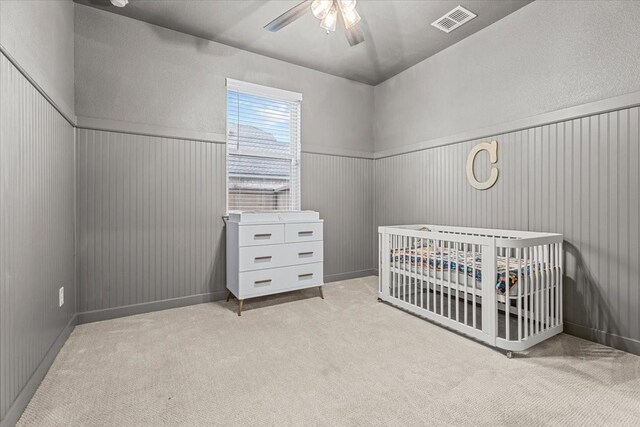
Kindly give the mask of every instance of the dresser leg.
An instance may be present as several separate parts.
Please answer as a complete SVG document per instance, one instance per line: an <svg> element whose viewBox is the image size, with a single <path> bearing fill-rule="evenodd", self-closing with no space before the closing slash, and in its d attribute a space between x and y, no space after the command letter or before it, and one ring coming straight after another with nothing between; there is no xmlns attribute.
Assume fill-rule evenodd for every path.
<svg viewBox="0 0 640 427"><path fill-rule="evenodd" d="M319 290L320 296L323 300L324 298L323 291L323 287L321 286L319 286Z"/></svg>
<svg viewBox="0 0 640 427"><path fill-rule="evenodd" d="M232 295L231 291L228 291L228 296L227 294L226 302L230 302L229 301Z"/></svg>
<svg viewBox="0 0 640 427"><path fill-rule="evenodd" d="M238 316L241 316L242 308L243 308L243 304L244 300L240 299L242 300L239 300L238 311Z"/></svg>

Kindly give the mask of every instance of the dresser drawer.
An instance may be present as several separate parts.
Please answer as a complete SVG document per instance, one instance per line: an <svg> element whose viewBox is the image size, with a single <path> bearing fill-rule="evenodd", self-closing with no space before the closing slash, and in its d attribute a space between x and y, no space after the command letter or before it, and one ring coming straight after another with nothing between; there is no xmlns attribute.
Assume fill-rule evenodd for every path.
<svg viewBox="0 0 640 427"><path fill-rule="evenodd" d="M248 246L239 248L239 271L249 271L273 268L286 266L292 264L288 261L292 258L283 248L284 245L264 245L260 246Z"/></svg>
<svg viewBox="0 0 640 427"><path fill-rule="evenodd" d="M323 262L323 241L308 242L274 245L248 246L239 248L239 271L249 271L289 266L319 262Z"/></svg>
<svg viewBox="0 0 640 427"><path fill-rule="evenodd" d="M263 225L255 225L239 226L239 246L249 246L262 245L279 244L284 242L284 224L267 224Z"/></svg>
<svg viewBox="0 0 640 427"><path fill-rule="evenodd" d="M241 272L239 276L239 293L238 297L241 299L250 297L275 293L321 285L323 282L323 263L315 263L302 265L245 272Z"/></svg>
<svg viewBox="0 0 640 427"><path fill-rule="evenodd" d="M323 240L323 222L317 222L315 223L293 223L285 224L285 241L288 243L297 242L316 241Z"/></svg>
<svg viewBox="0 0 640 427"><path fill-rule="evenodd" d="M287 265L294 265L315 263L323 261L323 241L314 241L312 242L306 242L285 244L286 249L285 251L287 258Z"/></svg>

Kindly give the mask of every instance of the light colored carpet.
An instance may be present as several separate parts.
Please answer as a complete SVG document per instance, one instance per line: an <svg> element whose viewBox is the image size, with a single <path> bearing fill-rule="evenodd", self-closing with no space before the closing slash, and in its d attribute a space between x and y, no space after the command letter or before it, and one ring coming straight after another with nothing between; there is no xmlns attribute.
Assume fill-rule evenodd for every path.
<svg viewBox="0 0 640 427"><path fill-rule="evenodd" d="M534 348L528 354L509 360L501 353L387 305L376 302L376 277L369 277L325 285L325 301L317 297L317 289L247 302L242 318L235 315L236 301L211 303L78 326L68 340L19 422L20 426L267 425L381 425L640 425L640 358L563 334Z"/></svg>

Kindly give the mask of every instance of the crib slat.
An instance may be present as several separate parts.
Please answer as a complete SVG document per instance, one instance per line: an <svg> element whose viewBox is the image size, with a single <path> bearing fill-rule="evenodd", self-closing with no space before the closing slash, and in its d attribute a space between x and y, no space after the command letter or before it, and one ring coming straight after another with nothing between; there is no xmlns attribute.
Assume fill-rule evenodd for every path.
<svg viewBox="0 0 640 427"><path fill-rule="evenodd" d="M561 245L559 252L560 258L559 262L560 272L560 280L559 299L558 303L559 309L559 318L562 323L563 319L563 292L564 270L564 251Z"/></svg>
<svg viewBox="0 0 640 427"><path fill-rule="evenodd" d="M552 263L553 250L552 245L548 244L549 245L545 245L545 262L546 290L545 292L546 298L545 314L546 320L545 330L550 328L553 322L553 318L551 308L553 304L552 298L553 270L553 261Z"/></svg>
<svg viewBox="0 0 640 427"><path fill-rule="evenodd" d="M525 340L530 334L530 330L531 314L532 307L530 294L531 286L531 275L532 273L531 268L530 249L528 246L525 250L526 256L525 261L525 265L527 270L525 276L525 288L524 309L526 316L524 328L524 336Z"/></svg>
<svg viewBox="0 0 640 427"><path fill-rule="evenodd" d="M534 248L530 247L530 282L529 300L530 298L530 317L529 334L534 336L535 320L535 304L534 306L535 298L535 271Z"/></svg>
<svg viewBox="0 0 640 427"><path fill-rule="evenodd" d="M550 306L551 308L551 276L552 272L551 267L551 249L550 245L545 245L544 249L545 251L545 320L545 331L550 327L551 317Z"/></svg>
<svg viewBox="0 0 640 427"><path fill-rule="evenodd" d="M460 285L459 264L459 250L460 244L455 242L456 253L455 257L456 263L456 270L454 275L456 279L455 299L456 321L459 322L459 289Z"/></svg>
<svg viewBox="0 0 640 427"><path fill-rule="evenodd" d="M535 299L536 297L536 303L535 332L536 334L540 332L541 312L541 303L540 299L541 289L539 269L540 267L539 250L539 246L534 247L535 264L536 272L535 276L536 288Z"/></svg>
<svg viewBox="0 0 640 427"><path fill-rule="evenodd" d="M451 251L452 253L451 244L453 242L446 242L448 263L447 282L447 317L452 320L451 305L451 285L452 287L451 278L452 262L452 258ZM443 272L444 274L444 269Z"/></svg>
<svg viewBox="0 0 640 427"><path fill-rule="evenodd" d="M508 340L510 339L510 308L511 304L510 299L510 276L509 259L510 257L507 248L504 248L504 253L506 261L505 280L505 308L504 312L505 320L505 339Z"/></svg>
<svg viewBox="0 0 640 427"><path fill-rule="evenodd" d="M521 299L522 295L522 285L523 287L522 278L522 257L521 248L517 248L516 253L516 257L518 261L517 280L517 311L518 339L519 342L522 338L522 303Z"/></svg>
<svg viewBox="0 0 640 427"><path fill-rule="evenodd" d="M440 315L444 317L444 278L445 274L444 269L444 241L439 241L440 255L441 262L440 263L440 272L441 270L440 279Z"/></svg>
<svg viewBox="0 0 640 427"><path fill-rule="evenodd" d="M463 292L464 302L463 300L464 305L463 310L464 324L468 326L468 309L467 305L468 285L468 271L467 273L468 267L467 260L468 248L468 244L464 243L462 245L464 253L464 287Z"/></svg>
<svg viewBox="0 0 640 427"><path fill-rule="evenodd" d="M530 246L530 289L529 293L530 305L530 319L529 332L530 336L534 335L535 321L535 269L534 248Z"/></svg>
<svg viewBox="0 0 640 427"><path fill-rule="evenodd" d="M405 244L406 237L403 234L400 238L400 251L403 255L400 266L401 268L400 272L401 284L399 288L399 299L404 300L404 289L406 278L405 270L406 264L404 257L405 251L406 251Z"/></svg>
<svg viewBox="0 0 640 427"><path fill-rule="evenodd" d="M477 245L472 243L472 261L473 265L472 290L473 291L472 296L472 310L473 328L477 330L476 311L476 297L477 281L476 260Z"/></svg>
<svg viewBox="0 0 640 427"><path fill-rule="evenodd" d="M393 243L394 251L394 255L393 260L395 275L395 281L393 289L393 297L398 299L398 291L400 284L400 271L399 252L398 239L400 239L400 236L396 235Z"/></svg>
<svg viewBox="0 0 640 427"><path fill-rule="evenodd" d="M431 301L430 306L430 310L435 313L436 311L436 274L435 270L436 262L435 255L436 257L436 244L434 238L430 242L430 254L429 263L430 283L429 285L432 292L430 291L433 296L432 298L430 295L429 300Z"/></svg>
<svg viewBox="0 0 640 427"><path fill-rule="evenodd" d="M406 298L407 292L406 293L407 279L407 264L406 260L407 246L407 236L402 235L402 252L406 255L403 259L402 268L403 266L403 275L402 273L403 280L402 295L401 299L406 302Z"/></svg>
<svg viewBox="0 0 640 427"><path fill-rule="evenodd" d="M554 269L556 273L555 280L554 279L555 287L555 297L554 306L556 318L555 319L554 326L558 326L560 318L558 315L558 301L561 301L558 297L560 286L560 243L556 243L555 246L556 247L555 254L555 264Z"/></svg>
<svg viewBox="0 0 640 427"><path fill-rule="evenodd" d="M551 248L552 258L552 265L550 285L550 295L552 302L550 309L551 327L555 327L557 322L557 317L555 311L557 300L556 296L557 280L557 268L556 270L557 262L556 258L557 250L557 244L553 244Z"/></svg>
<svg viewBox="0 0 640 427"><path fill-rule="evenodd" d="M424 251L423 247L424 243L424 239L420 238L420 267L419 271L420 283L420 307L424 309L424 291L423 287L424 283Z"/></svg>
<svg viewBox="0 0 640 427"><path fill-rule="evenodd" d="M391 261L391 265L393 269L392 274L391 297L395 298L395 289L397 280L396 259L397 254L396 249L396 243L397 235L391 235L391 255L392 253Z"/></svg>
<svg viewBox="0 0 640 427"><path fill-rule="evenodd" d="M412 241L411 250L413 253L413 260L410 264L410 267L412 279L412 283L411 283L413 290L413 304L417 306L417 247L416 238L412 236ZM411 301L411 296L410 299Z"/></svg>

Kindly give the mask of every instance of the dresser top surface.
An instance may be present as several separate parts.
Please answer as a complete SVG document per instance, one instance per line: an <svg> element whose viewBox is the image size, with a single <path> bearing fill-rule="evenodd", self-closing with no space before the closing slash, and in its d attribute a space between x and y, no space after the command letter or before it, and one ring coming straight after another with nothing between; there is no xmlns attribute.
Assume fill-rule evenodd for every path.
<svg viewBox="0 0 640 427"><path fill-rule="evenodd" d="M241 212L231 212L229 215L229 221L241 224L255 224L278 223L305 222L321 222L318 212L314 211L243 211Z"/></svg>

